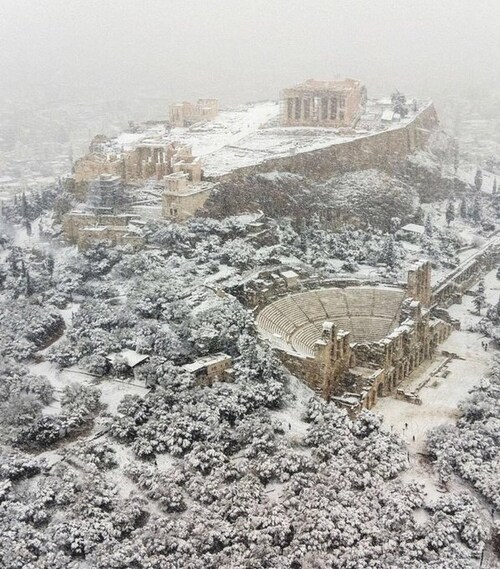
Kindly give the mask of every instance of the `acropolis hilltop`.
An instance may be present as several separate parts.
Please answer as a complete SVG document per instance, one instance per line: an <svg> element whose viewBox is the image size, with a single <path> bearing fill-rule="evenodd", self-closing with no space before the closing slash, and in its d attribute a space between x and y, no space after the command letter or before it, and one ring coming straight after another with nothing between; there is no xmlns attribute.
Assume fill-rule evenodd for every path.
<svg viewBox="0 0 500 569"><path fill-rule="evenodd" d="M367 99L367 91L360 81L352 79L324 81L310 79L296 86L282 90L279 101L267 101L224 109L216 99L200 99L195 103L184 102L171 104L164 120L132 125L131 129L114 138L96 135L91 144L89 153L75 162L73 176L65 181L79 199L85 200L90 185L100 183L103 175L117 177L123 185L136 188L137 204L129 211L147 217L163 216L181 221L190 217L203 207L217 181L258 172L284 170L317 179L326 178L338 171L376 166L387 167L425 145L429 133L438 121L431 101L392 99ZM146 185L149 189L147 196L143 192Z"/></svg>

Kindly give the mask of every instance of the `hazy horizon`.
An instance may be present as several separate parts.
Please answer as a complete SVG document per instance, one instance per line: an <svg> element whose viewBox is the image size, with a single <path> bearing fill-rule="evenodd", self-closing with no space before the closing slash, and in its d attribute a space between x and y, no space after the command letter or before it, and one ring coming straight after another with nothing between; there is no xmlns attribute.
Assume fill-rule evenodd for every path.
<svg viewBox="0 0 500 569"><path fill-rule="evenodd" d="M390 92L395 88L419 96L442 96L456 92L470 96L485 89L492 90L500 88L500 70L493 64L500 54L500 8L493 0L471 1L360 1L228 0L174 2L147 0L140 3L124 0L119 2L46 0L40 3L28 0L4 2L0 10L0 34L4 41L2 74L0 84L2 95L9 97L21 92L30 96L78 96L98 99L146 96L170 99L217 96L224 104L277 97L280 89L310 77L321 79L349 76L363 80L372 96Z"/></svg>

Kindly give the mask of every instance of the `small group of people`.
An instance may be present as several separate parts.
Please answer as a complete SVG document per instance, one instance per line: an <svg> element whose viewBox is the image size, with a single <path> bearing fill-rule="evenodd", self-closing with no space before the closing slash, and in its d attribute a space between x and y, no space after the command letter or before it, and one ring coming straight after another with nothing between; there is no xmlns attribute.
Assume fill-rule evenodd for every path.
<svg viewBox="0 0 500 569"><path fill-rule="evenodd" d="M403 431L406 431L408 428L408 423L405 423L405 425ZM390 429L392 433L393 430L393 425L390 425ZM412 438L413 442L415 442L415 435L413 435Z"/></svg>

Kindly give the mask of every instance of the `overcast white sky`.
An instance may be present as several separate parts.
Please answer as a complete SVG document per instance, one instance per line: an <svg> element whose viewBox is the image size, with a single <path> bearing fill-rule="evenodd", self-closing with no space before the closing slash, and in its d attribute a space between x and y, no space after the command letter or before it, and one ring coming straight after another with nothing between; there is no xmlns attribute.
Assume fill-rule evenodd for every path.
<svg viewBox="0 0 500 569"><path fill-rule="evenodd" d="M3 93L10 94L20 86L36 90L39 85L53 85L65 91L134 97L141 92L171 99L213 95L227 102L275 98L281 88L310 77L324 79L340 76L350 76L363 80L372 94L398 89L418 95L435 93L458 86L472 90L498 88L500 84L500 0L124 0L0 0L0 56L2 60L0 86Z"/></svg>

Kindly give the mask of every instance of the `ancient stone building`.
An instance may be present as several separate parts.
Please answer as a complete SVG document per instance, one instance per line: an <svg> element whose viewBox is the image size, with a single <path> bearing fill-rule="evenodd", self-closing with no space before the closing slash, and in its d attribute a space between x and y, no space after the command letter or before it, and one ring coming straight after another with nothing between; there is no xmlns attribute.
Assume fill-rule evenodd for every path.
<svg viewBox="0 0 500 569"><path fill-rule="evenodd" d="M199 183L193 183L188 173L182 172L176 172L164 177L165 188L163 194L162 211L163 217L179 221L183 221L194 215L197 210L203 207L211 192L214 184L198 182Z"/></svg>
<svg viewBox="0 0 500 569"><path fill-rule="evenodd" d="M462 294L480 278L480 275L497 266L500 260L500 238L497 238L487 243L471 258L456 268L442 281L435 286L432 297L434 303L438 303L443 306L448 306L453 303L460 302Z"/></svg>
<svg viewBox="0 0 500 569"><path fill-rule="evenodd" d="M171 173L183 173L187 174L191 183L196 184L200 183L202 179L202 167L200 158L193 156L191 147L185 145L176 147L176 150L171 159Z"/></svg>
<svg viewBox="0 0 500 569"><path fill-rule="evenodd" d="M183 221L194 215L197 210L203 207L210 194L213 184L202 182L202 175L201 160L197 157L193 156L190 148L186 146L179 149L172 159L172 173L164 177L164 184L165 188L163 193L162 210L163 217L173 219L179 221Z"/></svg>
<svg viewBox="0 0 500 569"><path fill-rule="evenodd" d="M136 216L128 214L114 215L106 208L97 208L93 210L83 211L74 211L64 215L63 220L63 233L65 237L69 241L78 245L79 249L83 249L88 248L91 244L101 242L112 246L128 244L136 248L142 247L144 241L140 229L130 224Z"/></svg>
<svg viewBox="0 0 500 569"><path fill-rule="evenodd" d="M407 296L419 301L425 306L430 306L432 294L431 283L431 266L429 261L425 261L417 264L408 270L407 291Z"/></svg>
<svg viewBox="0 0 500 569"><path fill-rule="evenodd" d="M103 154L91 152L75 162L74 169L74 182L73 191L75 195L79 200L84 201L87 196L90 182L94 182L104 175L108 175L120 178L120 180L125 180L125 162L123 157L113 154Z"/></svg>
<svg viewBox="0 0 500 569"><path fill-rule="evenodd" d="M221 352L202 357L191 363L182 366L184 370L194 375L200 384L211 385L217 379L228 381L232 380L231 371L232 373L232 357L226 354Z"/></svg>
<svg viewBox="0 0 500 569"><path fill-rule="evenodd" d="M124 181L127 183L144 181L150 178L154 178L160 180L166 175L172 171L172 159L178 149L176 145L172 143L164 144L156 142L146 142L137 145L134 150L124 153L123 157L124 161Z"/></svg>
<svg viewBox="0 0 500 569"><path fill-rule="evenodd" d="M363 407L371 408L381 396L396 393L401 382L421 363L432 356L437 345L447 337L453 328L450 319L437 318L431 309L430 266L427 261L409 270L407 287L371 286L348 286L344 288L322 288L285 296L263 308L257 316L256 324L260 334L270 342L289 369L325 398L356 412Z"/></svg>
<svg viewBox="0 0 500 569"><path fill-rule="evenodd" d="M283 90L281 96L281 126L295 126L348 127L353 126L361 114L366 98L366 90L359 81L350 79L331 81L319 81L311 79L290 88Z"/></svg>
<svg viewBox="0 0 500 569"><path fill-rule="evenodd" d="M176 103L169 106L169 120L172 126L181 127L188 127L195 123L205 120L213 120L218 114L218 99L198 99L197 103L186 102Z"/></svg>
<svg viewBox="0 0 500 569"><path fill-rule="evenodd" d="M136 228L129 226L100 225L81 228L78 232L78 239L77 243L79 250L84 250L95 244L101 243L113 247L119 245L128 245L135 249L139 249L144 245L145 241L140 231Z"/></svg>
<svg viewBox="0 0 500 569"><path fill-rule="evenodd" d="M123 184L140 184L149 179L161 180L167 175L174 172L188 172L191 179L196 182L200 181L202 176L201 163L192 154L191 147L175 142L161 143L157 141L146 141L136 144L133 149L121 152L119 148L109 147L106 142L94 139L90 146L91 152L78 160L74 167L74 193L82 202L87 198L90 185L109 176L120 179Z"/></svg>

